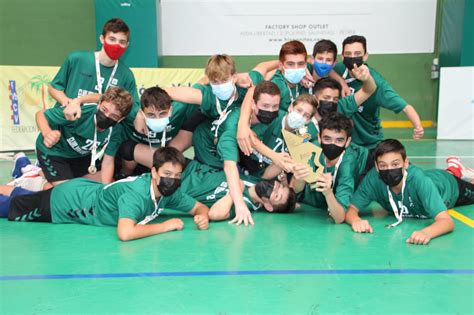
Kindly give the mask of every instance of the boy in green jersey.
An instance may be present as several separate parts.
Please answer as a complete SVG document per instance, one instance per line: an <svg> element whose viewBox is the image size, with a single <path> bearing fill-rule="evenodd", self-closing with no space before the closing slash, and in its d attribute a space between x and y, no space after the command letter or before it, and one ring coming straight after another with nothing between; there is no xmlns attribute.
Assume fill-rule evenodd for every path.
<svg viewBox="0 0 474 315"><path fill-rule="evenodd" d="M113 87L106 91L98 104L89 104L84 106L82 116L74 121L67 120L64 115L64 107L51 108L45 111L39 111L36 115L36 120L40 133L36 141L36 151L38 160L46 179L55 186L67 180L77 177L87 176L91 179L107 183L112 182L114 171L114 157L122 141L122 126L117 124L127 116L132 107L132 98L129 92L121 88ZM102 168L99 173L100 161L103 156Z"/></svg>
<svg viewBox="0 0 474 315"><path fill-rule="evenodd" d="M105 22L100 40L102 46L101 50L96 52L85 52L79 51L71 53L63 64L48 88L49 93L57 102L56 106L66 106L65 113L65 117L69 120L74 120L79 118L81 114L81 110L80 105L86 103L97 103L100 97L109 87L121 87L128 91L132 96L135 103L139 101L134 75L128 67L118 60L129 45L130 35L130 30L126 23L117 17Z"/></svg>
<svg viewBox="0 0 474 315"><path fill-rule="evenodd" d="M174 218L161 223L147 224L158 217L165 208L186 212L194 216L195 225L201 230L207 229L209 220L207 207L184 193L179 189L181 176L185 162L184 156L175 148L165 147L157 150L153 157L153 166L151 172L137 177L130 177L107 185L81 178L72 180L51 189L32 194L19 196L12 199L8 215L9 221L17 221L83 224L101 226L117 226L117 234L120 240L127 241L184 228L182 220Z"/></svg>
<svg viewBox="0 0 474 315"><path fill-rule="evenodd" d="M422 139L424 131L418 114L412 105L408 104L406 100L399 96L389 84L379 73L369 66L370 72L377 86L377 91L361 105L358 112L354 114L351 118L354 122L353 141L357 144L370 148L374 148L384 137L381 125L380 112L381 107L391 110L397 113L403 111L414 126L413 139ZM343 41L343 52L342 50L343 63L339 63L335 66L334 70L345 79L351 90L352 94L358 91L362 86L361 81L354 77L352 71L355 65L360 66L368 60L368 56L366 40L363 36L354 35L347 38Z"/></svg>
<svg viewBox="0 0 474 315"><path fill-rule="evenodd" d="M432 170L424 171L409 163L404 146L396 139L387 139L378 144L375 151L375 167L366 176L354 194L345 217L347 224L351 226L353 231L359 233L372 233L373 229L367 220L360 219L358 212L365 210L372 201L376 201L385 209L394 213L397 221L387 227L394 227L401 223L404 218L414 218L423 219L434 218L434 223L421 230L413 232L406 241L406 243L427 245L431 239L453 231L454 224L447 210L454 206L474 204L474 185L458 178L446 170Z"/></svg>
<svg viewBox="0 0 474 315"><path fill-rule="evenodd" d="M351 198L358 183L360 174L359 175L358 156L354 152L350 145L351 141L352 123L350 119L339 113L333 112L325 116L319 123L320 132L317 134L318 141L317 145L322 148L322 153L319 161L324 167L324 173L316 178L315 188L303 181L310 173L307 165L303 164L295 163L292 168L294 176L291 185L299 195L299 200L304 203L311 205L317 208L326 209L337 224L344 222L345 212L350 203Z"/></svg>
<svg viewBox="0 0 474 315"><path fill-rule="evenodd" d="M158 148L169 145L174 137L178 134L186 120L189 119L197 108L195 106L178 102L173 102L165 90L158 87L152 87L145 90L142 95L140 100L141 108L133 108L131 112L122 123L124 131L124 137L126 141L121 144L120 151L120 155L123 160L121 171L124 176L127 176L145 171L151 168L153 152ZM139 130L134 126L143 126L143 129ZM137 165L141 166L136 170Z"/></svg>

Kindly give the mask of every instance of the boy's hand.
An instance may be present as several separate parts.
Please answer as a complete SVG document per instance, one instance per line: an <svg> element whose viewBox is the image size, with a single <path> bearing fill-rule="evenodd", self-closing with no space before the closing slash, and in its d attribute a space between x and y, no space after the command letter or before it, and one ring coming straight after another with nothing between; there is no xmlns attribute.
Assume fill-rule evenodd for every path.
<svg viewBox="0 0 474 315"><path fill-rule="evenodd" d="M254 134L250 127L248 125L244 126L239 125L238 127L237 134L237 139L240 150L247 156L250 156L253 151L253 144Z"/></svg>
<svg viewBox="0 0 474 315"><path fill-rule="evenodd" d="M243 88L251 88L249 87L253 86L253 82L249 74L247 72L245 73L239 73L237 74L237 78L236 85Z"/></svg>
<svg viewBox="0 0 474 315"><path fill-rule="evenodd" d="M359 68L355 63L352 72L353 76L358 80L364 82L370 77L370 72L369 68L365 65L361 65Z"/></svg>
<svg viewBox="0 0 474 315"><path fill-rule="evenodd" d="M81 116L81 102L76 98L71 100L70 100L64 109L64 114L66 119L70 121L74 121L79 119Z"/></svg>
<svg viewBox="0 0 474 315"><path fill-rule="evenodd" d="M354 232L359 233L373 233L373 230L368 221L366 220L359 219L352 224L352 228Z"/></svg>
<svg viewBox="0 0 474 315"><path fill-rule="evenodd" d="M60 131L56 130L51 130L51 131L44 135L44 141L43 141L46 147L49 148L53 147L60 139L61 135Z"/></svg>
<svg viewBox="0 0 474 315"><path fill-rule="evenodd" d="M319 176L316 180L316 191L321 192L325 196L331 192L332 190L332 174L330 173L324 173Z"/></svg>
<svg viewBox="0 0 474 315"><path fill-rule="evenodd" d="M420 231L414 231L410 237L406 240L406 243L420 245L426 245L430 242L431 238L427 236L424 232Z"/></svg>
<svg viewBox="0 0 474 315"><path fill-rule="evenodd" d="M292 172L296 179L299 180L303 180L308 176L310 175L310 171L307 165L300 163L294 163L292 167Z"/></svg>
<svg viewBox="0 0 474 315"><path fill-rule="evenodd" d="M209 217L204 215L195 215L194 217L194 221L196 225L199 230L207 230L209 225Z"/></svg>
<svg viewBox="0 0 474 315"><path fill-rule="evenodd" d="M180 219L175 218L165 221L164 223L166 226L167 231L182 230L184 227L184 222Z"/></svg>
<svg viewBox="0 0 474 315"><path fill-rule="evenodd" d="M231 221L230 220L229 224L234 224L235 222L237 226L243 223L247 226L250 225L248 224L254 225L254 223L250 212L246 206L241 206L243 207L236 207L235 210L236 214L235 218Z"/></svg>
<svg viewBox="0 0 474 315"><path fill-rule="evenodd" d="M283 152L277 154L277 158L272 161L277 167L288 173L291 172L292 164L293 166L294 162L291 158L289 154L285 152Z"/></svg>
<svg viewBox="0 0 474 315"><path fill-rule="evenodd" d="M418 126L413 129L413 139L418 140L422 138L424 134L424 130L422 126Z"/></svg>
<svg viewBox="0 0 474 315"><path fill-rule="evenodd" d="M300 82L301 85L306 88L309 89L313 87L315 82L314 83L314 79L312 75L306 67L306 72L305 76Z"/></svg>
<svg viewBox="0 0 474 315"><path fill-rule="evenodd" d="M146 124L146 120L141 113L138 113L134 121L134 126L135 130L141 134L147 135L148 133L148 129Z"/></svg>
<svg viewBox="0 0 474 315"><path fill-rule="evenodd" d="M342 80L343 82L342 84L341 82L342 90L342 98L352 95L351 90L349 86L345 81L346 80Z"/></svg>

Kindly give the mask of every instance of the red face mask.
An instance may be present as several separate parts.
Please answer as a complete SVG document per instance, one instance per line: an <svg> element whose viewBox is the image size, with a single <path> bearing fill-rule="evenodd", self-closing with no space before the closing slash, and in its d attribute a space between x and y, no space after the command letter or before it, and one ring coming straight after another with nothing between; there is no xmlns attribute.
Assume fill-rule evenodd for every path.
<svg viewBox="0 0 474 315"><path fill-rule="evenodd" d="M117 60L122 56L126 49L119 44L108 44L105 40L104 42L104 49L108 57L113 60Z"/></svg>

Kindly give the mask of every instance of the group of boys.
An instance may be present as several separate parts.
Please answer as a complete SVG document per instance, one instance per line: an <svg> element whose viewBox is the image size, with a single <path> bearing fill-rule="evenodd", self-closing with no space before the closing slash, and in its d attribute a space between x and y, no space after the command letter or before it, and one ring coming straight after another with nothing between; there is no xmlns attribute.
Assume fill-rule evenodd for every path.
<svg viewBox="0 0 474 315"><path fill-rule="evenodd" d="M49 93L57 102L55 107L37 112L36 119L40 133L35 144L39 168L30 165L27 156L17 154L13 174L16 179L9 185L0 187L0 215L12 221L27 221L117 226L118 239L126 241L183 228L181 219L172 219L159 223L152 223L165 208L186 212L192 215L198 229L207 229L210 221L231 219L229 223L254 224L251 212L260 209L274 213L290 213L298 206L297 201L328 211L335 223L347 222L355 232L373 232L370 224L358 216L374 200L394 214L399 225L405 217L434 218L434 223L410 236L406 242L425 245L433 238L453 230L453 222L447 211L449 207L474 203L473 172L454 157L448 160L449 169L424 171L409 163L404 147L398 140L384 139L380 118L380 107L387 108L397 113L403 111L414 126L413 139L419 139L424 135L420 119L413 106L400 97L376 70L367 65L368 56L366 38L356 35L346 38L342 44L342 62L337 63L337 46L329 40L318 40L309 58L303 42L290 41L282 45L278 60L263 62L247 73L237 73L234 61L229 55L213 55L205 66L205 77L191 87L149 87L139 99L133 74L119 59L128 47L131 32L123 20L116 18L107 22L100 37L102 48L97 52L74 52L69 55L49 87ZM308 163L298 163L290 156L283 132L292 133L322 149L318 162L324 169L314 182L307 182L312 170ZM182 152L193 146L194 160L185 159Z"/></svg>

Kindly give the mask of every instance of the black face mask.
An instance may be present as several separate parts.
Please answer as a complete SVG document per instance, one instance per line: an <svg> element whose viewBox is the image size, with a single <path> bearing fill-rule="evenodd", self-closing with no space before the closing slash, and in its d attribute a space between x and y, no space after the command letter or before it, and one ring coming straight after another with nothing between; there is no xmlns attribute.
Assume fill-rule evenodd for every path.
<svg viewBox="0 0 474 315"><path fill-rule="evenodd" d="M255 189L256 193L259 198L265 198L269 199L274 188L275 182L275 180L263 180L255 185Z"/></svg>
<svg viewBox="0 0 474 315"><path fill-rule="evenodd" d="M344 150L346 149L345 146L341 146L343 147L333 144L325 144L321 143L321 146L323 153L329 160L333 160L341 155Z"/></svg>
<svg viewBox="0 0 474 315"><path fill-rule="evenodd" d="M165 177L160 177L160 180L158 186L157 185L158 190L162 196L169 196L173 194L179 187L181 183L180 179Z"/></svg>
<svg viewBox="0 0 474 315"><path fill-rule="evenodd" d="M267 110L258 109L258 113L256 116L259 121L263 124L270 124L278 115L278 111L265 111Z"/></svg>
<svg viewBox="0 0 474 315"><path fill-rule="evenodd" d="M403 168L400 167L400 168L384 170L379 170L379 176L385 184L391 187L393 187L399 184L403 178Z"/></svg>
<svg viewBox="0 0 474 315"><path fill-rule="evenodd" d="M103 130L107 129L110 127L111 127L118 123L114 120L106 116L102 111L98 109L96 115L96 123L97 127Z"/></svg>
<svg viewBox="0 0 474 315"><path fill-rule="evenodd" d="M363 57L344 57L343 60L343 64L350 70L351 70L355 67L352 65L356 64L359 68L363 63Z"/></svg>
<svg viewBox="0 0 474 315"><path fill-rule="evenodd" d="M328 115L329 113L338 111L337 110L337 102L333 102L324 100L320 100L322 101L319 101L319 105L317 109L318 112L321 117L324 117Z"/></svg>

